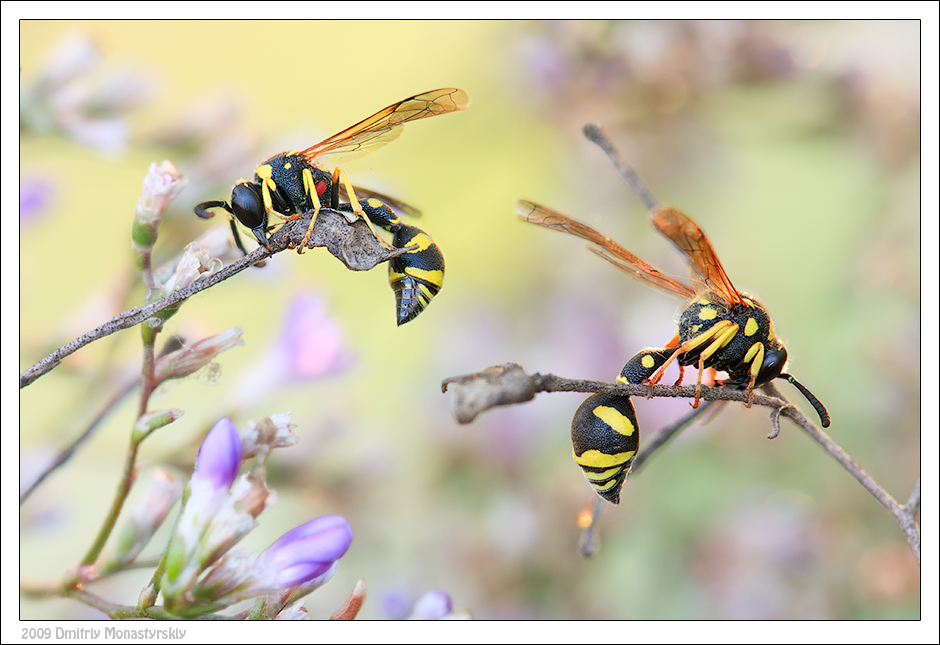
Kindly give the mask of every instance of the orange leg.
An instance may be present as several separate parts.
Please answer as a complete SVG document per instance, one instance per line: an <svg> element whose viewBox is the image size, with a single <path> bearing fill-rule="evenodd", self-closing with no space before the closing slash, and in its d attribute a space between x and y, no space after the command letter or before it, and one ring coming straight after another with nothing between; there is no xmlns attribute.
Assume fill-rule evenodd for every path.
<svg viewBox="0 0 940 645"><path fill-rule="evenodd" d="M354 223L358 217L365 221L373 235L384 247L390 249L395 248L377 234L372 222L365 213L345 172L339 166L333 170L332 183L335 188L341 180L346 191L354 215L345 215L350 223ZM312 233L317 216L321 208L313 177L309 170L304 170L304 186L315 206L315 210L306 234L297 252L302 253Z"/></svg>

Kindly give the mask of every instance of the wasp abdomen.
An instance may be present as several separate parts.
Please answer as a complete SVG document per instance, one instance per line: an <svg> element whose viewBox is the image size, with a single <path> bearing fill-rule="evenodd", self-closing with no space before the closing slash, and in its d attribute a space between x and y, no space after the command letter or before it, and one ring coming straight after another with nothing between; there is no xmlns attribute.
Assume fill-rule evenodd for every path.
<svg viewBox="0 0 940 645"><path fill-rule="evenodd" d="M421 313L442 288L444 275L444 258L440 250L427 233L416 227L403 224L395 225L393 244L396 248L404 248L417 244L417 249L392 259L389 263L389 281L396 297L397 324L401 325L411 320Z"/></svg>
<svg viewBox="0 0 940 645"><path fill-rule="evenodd" d="M639 441L639 430L634 409L629 397L598 393L587 398L577 410L572 420L571 433L574 460L580 467L591 485L602 498L614 504L618 504L623 483L637 452Z"/></svg>

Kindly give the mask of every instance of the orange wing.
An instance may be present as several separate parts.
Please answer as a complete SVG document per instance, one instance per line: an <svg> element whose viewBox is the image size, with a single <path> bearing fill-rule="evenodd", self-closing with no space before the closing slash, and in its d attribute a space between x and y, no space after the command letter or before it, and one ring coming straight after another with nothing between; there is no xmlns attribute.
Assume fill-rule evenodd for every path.
<svg viewBox="0 0 940 645"><path fill-rule="evenodd" d="M729 279L709 241L699 226L690 218L679 210L663 206L652 215L653 222L657 229L688 257L694 270L699 274L708 288L714 291L729 304L739 304L743 302L739 294Z"/></svg>
<svg viewBox="0 0 940 645"><path fill-rule="evenodd" d="M696 295L692 288L669 277L631 253L606 236L587 225L530 201L520 200L517 206L518 215L526 221L554 230L565 232L591 242L590 250L649 286L689 299Z"/></svg>
<svg viewBox="0 0 940 645"><path fill-rule="evenodd" d="M398 137L402 131L401 127L407 122L462 110L469 106L469 96L464 90L453 88L442 88L413 96L385 108L350 127L301 152L304 158L311 163L326 155L335 156L344 160L354 159L388 143Z"/></svg>

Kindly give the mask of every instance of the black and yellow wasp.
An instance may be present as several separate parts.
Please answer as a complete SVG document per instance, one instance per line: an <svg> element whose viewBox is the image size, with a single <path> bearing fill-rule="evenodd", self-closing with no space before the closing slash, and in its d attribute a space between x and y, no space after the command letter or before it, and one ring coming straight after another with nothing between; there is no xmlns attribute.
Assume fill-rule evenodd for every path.
<svg viewBox="0 0 940 645"><path fill-rule="evenodd" d="M205 201L193 207L195 212L201 218L212 218L212 208L222 208L231 215L230 224L236 244L243 253L247 253L237 229L236 220L250 230L261 245L270 251L267 235L277 227L273 220L294 220L313 210L311 223L297 252L302 253L312 232L317 215L323 207L350 213L351 219L362 218L372 229L372 223L392 233L395 249L418 245L417 249L398 256L390 262L389 280L396 297L397 321L399 325L414 319L442 288L444 271L443 255L428 235L419 228L403 224L393 208L410 215L417 215L418 211L397 200L351 184L345 172L338 166L329 172L321 164L327 161L347 161L363 155L397 138L406 122L463 110L470 104L466 91L454 88L442 88L413 96L391 105L348 128L304 150L279 153L262 162L255 171L253 181L240 180L233 186L230 203L220 200ZM340 202L345 195L349 202ZM356 194L365 196L361 202Z"/></svg>
<svg viewBox="0 0 940 645"><path fill-rule="evenodd" d="M753 297L734 288L708 240L698 225L681 211L670 207L658 207L652 214L653 225L680 250L690 262L694 288L670 278L589 226L529 201L519 201L518 212L528 222L576 236L591 242L590 250L649 286L685 298L688 302L679 319L678 332L664 348L645 348L627 362L617 380L624 383L657 385L672 360L681 367L677 387L683 379L683 367L696 365L698 374L693 407L697 407L704 369L728 372L729 378L713 383L747 390L749 407L753 389L777 378L786 379L799 389L816 410L824 427L830 424L829 414L820 401L791 375L783 371L787 362L787 350L775 331L766 309ZM571 432L574 458L597 493L611 503L619 504L620 491L639 446L639 427L630 397L598 393L586 398L573 417Z"/></svg>

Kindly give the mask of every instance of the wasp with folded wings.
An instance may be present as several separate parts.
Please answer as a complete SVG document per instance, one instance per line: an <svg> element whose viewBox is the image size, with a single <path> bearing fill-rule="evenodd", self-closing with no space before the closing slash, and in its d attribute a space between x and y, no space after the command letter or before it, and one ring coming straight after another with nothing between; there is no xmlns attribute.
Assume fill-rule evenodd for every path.
<svg viewBox="0 0 940 645"><path fill-rule="evenodd" d="M374 232L373 224L391 232L394 248L418 247L391 260L389 267L389 282L396 296L396 316L398 326L414 319L440 290L443 284L444 260L439 248L423 230L403 224L393 208L410 215L419 214L416 210L392 198L352 185L344 171L338 165L331 172L323 167L324 161L347 161L363 155L399 137L406 122L464 110L470 102L466 91L454 88L442 88L413 96L389 106L371 116L307 149L276 154L258 165L252 181L241 180L233 187L230 201L212 200L200 203L193 209L200 218L211 218L213 208L222 208L231 215L231 227L236 244L243 253L247 253L238 233L236 220L250 230L261 245L270 251L267 235L277 227L275 220L293 220L312 210L313 216L303 241L297 250L302 253L312 232L317 215L323 207L350 213L351 219L362 218ZM340 202L344 195L349 202Z"/></svg>
<svg viewBox="0 0 940 645"><path fill-rule="evenodd" d="M697 366L696 394L693 406L697 408L703 371L707 369L727 372L728 378L714 383L747 390L749 407L753 389L779 377L791 382L815 408L824 427L829 427L830 417L822 403L791 375L783 371L787 362L787 350L775 331L766 309L753 297L736 289L731 283L710 243L698 225L684 213L669 207L659 207L652 214L653 225L686 256L693 272L693 287L672 279L589 226L530 201L519 201L518 212L528 222L570 234L591 242L590 250L649 286L685 298L688 302L679 319L678 331L665 347L643 349L627 361L617 380L625 383L654 385L659 382L669 364L675 360L681 369L677 385L682 381L684 367ZM639 446L639 427L630 397L598 393L587 398L578 409L572 421L573 456L598 495L614 504L619 503L620 491Z"/></svg>

